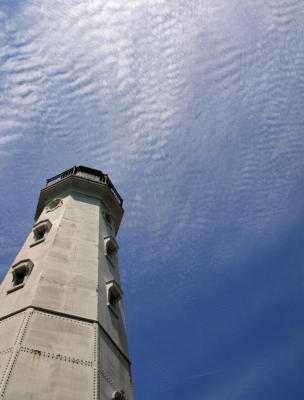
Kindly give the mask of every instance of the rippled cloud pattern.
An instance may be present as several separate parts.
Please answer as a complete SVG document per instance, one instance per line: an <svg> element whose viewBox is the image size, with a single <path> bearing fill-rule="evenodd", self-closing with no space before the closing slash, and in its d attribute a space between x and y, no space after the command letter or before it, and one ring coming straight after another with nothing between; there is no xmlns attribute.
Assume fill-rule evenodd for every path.
<svg viewBox="0 0 304 400"><path fill-rule="evenodd" d="M300 399L304 397L303 380L304 232L303 186L304 166L304 3L299 0L237 1L211 0L108 0L5 0L0 3L0 207L0 273L3 277L30 229L39 191L46 179L76 164L86 165L107 172L124 199L125 216L119 234L121 275L125 293L125 302L136 399L215 400Z"/></svg>

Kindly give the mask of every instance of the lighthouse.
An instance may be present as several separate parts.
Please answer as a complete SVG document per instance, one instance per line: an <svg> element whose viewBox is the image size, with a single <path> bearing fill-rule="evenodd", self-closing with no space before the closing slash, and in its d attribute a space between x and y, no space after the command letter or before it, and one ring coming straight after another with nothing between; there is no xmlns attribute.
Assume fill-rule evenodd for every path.
<svg viewBox="0 0 304 400"><path fill-rule="evenodd" d="M77 166L48 179L40 194L35 215L35 221L24 244L9 269L0 287L0 400L134 400L123 304L123 292L120 280L118 257L119 247L116 238L123 214L123 200L107 175L100 171L82 166Z"/></svg>

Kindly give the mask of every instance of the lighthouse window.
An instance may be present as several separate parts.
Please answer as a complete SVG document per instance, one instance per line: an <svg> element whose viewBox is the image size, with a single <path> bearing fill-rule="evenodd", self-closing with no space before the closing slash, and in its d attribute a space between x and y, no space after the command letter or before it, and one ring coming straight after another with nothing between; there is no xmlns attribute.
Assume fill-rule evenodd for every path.
<svg viewBox="0 0 304 400"><path fill-rule="evenodd" d="M112 256L115 254L116 254L116 249L112 242L108 242L107 247L107 255L111 257Z"/></svg>
<svg viewBox="0 0 304 400"><path fill-rule="evenodd" d="M117 313L118 309L117 311L118 302L120 298L120 294L116 291L114 290L116 289L110 288L108 294L108 305L110 309L114 314L117 318L118 317Z"/></svg>
<svg viewBox="0 0 304 400"><path fill-rule="evenodd" d="M125 394L123 390L117 390L112 393L112 400L126 400Z"/></svg>
<svg viewBox="0 0 304 400"><path fill-rule="evenodd" d="M59 207L63 204L63 201L59 198L57 198L53 200L46 206L46 212L49 212L54 210Z"/></svg>
<svg viewBox="0 0 304 400"><path fill-rule="evenodd" d="M19 285L23 283L27 272L27 270L25 266L21 266L21 267L15 270L13 274L13 276L14 286Z"/></svg>
<svg viewBox="0 0 304 400"><path fill-rule="evenodd" d="M112 307L116 308L117 300L117 299L113 293L111 292L113 291L110 291L109 298L109 302Z"/></svg>
<svg viewBox="0 0 304 400"><path fill-rule="evenodd" d="M44 241L47 235L50 230L52 225L50 221L48 220L43 220L34 225L33 230L34 239L33 243L30 244L30 247L34 246Z"/></svg>
<svg viewBox="0 0 304 400"><path fill-rule="evenodd" d="M108 237L105 237L105 254L108 260L114 268L115 267L115 263L114 265L115 260L114 256L116 255L119 247L114 237L110 236L106 236Z"/></svg>
<svg viewBox="0 0 304 400"><path fill-rule="evenodd" d="M11 286L6 293L10 293L14 291L23 287L30 274L33 267L33 263L29 260L23 260L12 266L12 281Z"/></svg>
<svg viewBox="0 0 304 400"><path fill-rule="evenodd" d="M44 236L46 232L46 230L45 226L41 226L43 227L36 229L36 231L34 233L35 240L39 240L43 238L44 238Z"/></svg>
<svg viewBox="0 0 304 400"><path fill-rule="evenodd" d="M106 282L107 288L107 304L109 308L116 317L118 317L118 303L121 298L122 294L122 291L119 284L114 280L113 280Z"/></svg>

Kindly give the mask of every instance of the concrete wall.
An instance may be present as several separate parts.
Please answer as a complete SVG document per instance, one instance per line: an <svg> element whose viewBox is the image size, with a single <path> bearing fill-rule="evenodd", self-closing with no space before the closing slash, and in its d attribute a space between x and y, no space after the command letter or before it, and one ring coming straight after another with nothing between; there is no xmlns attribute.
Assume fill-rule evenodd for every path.
<svg viewBox="0 0 304 400"><path fill-rule="evenodd" d="M55 399L62 400L75 399L83 400L84 398L97 399L97 368L96 351L97 347L96 340L97 324L83 322L29 309L15 316L1 321L0 330L0 339L1 347L7 347L8 353L3 354L1 366L1 379L0 394L2 399L47 400ZM6 343L9 337L13 339Z"/></svg>

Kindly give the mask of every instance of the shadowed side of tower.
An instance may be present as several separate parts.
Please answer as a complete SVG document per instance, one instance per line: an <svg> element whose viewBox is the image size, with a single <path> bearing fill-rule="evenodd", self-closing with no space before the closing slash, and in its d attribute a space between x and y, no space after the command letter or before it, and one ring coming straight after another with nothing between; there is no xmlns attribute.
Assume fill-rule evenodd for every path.
<svg viewBox="0 0 304 400"><path fill-rule="evenodd" d="M120 399L133 400L133 394L124 315L117 253L118 245L115 238L123 215L122 200L108 176L99 171L80 166L71 169L48 180L46 187L41 190L33 228L0 286L0 399L49 400Z"/></svg>

